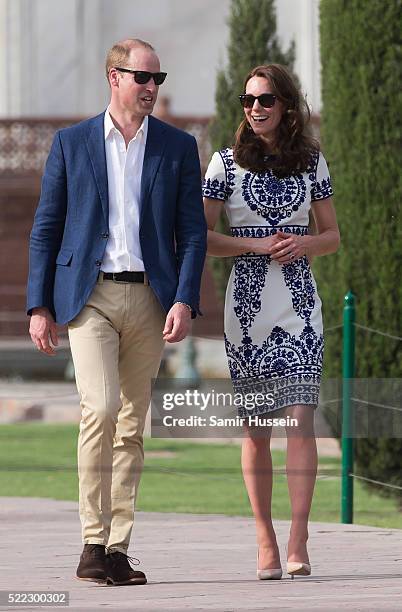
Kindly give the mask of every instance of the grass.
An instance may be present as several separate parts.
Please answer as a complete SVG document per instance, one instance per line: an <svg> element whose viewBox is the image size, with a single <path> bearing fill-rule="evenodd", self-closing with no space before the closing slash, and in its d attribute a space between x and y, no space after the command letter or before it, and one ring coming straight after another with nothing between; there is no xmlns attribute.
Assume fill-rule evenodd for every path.
<svg viewBox="0 0 402 612"><path fill-rule="evenodd" d="M146 464L137 503L138 510L147 511L237 515L250 516L251 512L240 469L240 446L233 444L205 444L174 440L145 439ZM67 500L78 500L78 484L76 470L76 446L78 426L72 425L32 424L0 425L0 496L44 497ZM317 481L311 515L313 521L340 522L340 460L324 457L320 459L321 476ZM402 528L402 515L393 499L383 498L369 490L357 480L354 487L355 506L354 511L355 523L391 528ZM272 510L274 519L289 519L289 504L286 477L282 472L285 464L285 452L273 451L274 467L279 471L275 473Z"/></svg>

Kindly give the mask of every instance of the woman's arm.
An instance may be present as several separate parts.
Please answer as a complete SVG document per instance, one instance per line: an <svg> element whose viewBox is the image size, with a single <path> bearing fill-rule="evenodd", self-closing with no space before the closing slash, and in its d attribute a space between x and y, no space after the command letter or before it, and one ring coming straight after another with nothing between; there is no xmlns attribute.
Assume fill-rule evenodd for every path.
<svg viewBox="0 0 402 612"><path fill-rule="evenodd" d="M207 247L207 254L211 256L224 257L236 256L251 252L258 254L269 254L274 245L282 240L276 235L265 238L256 238L233 237L214 231L214 229L221 213L225 201L215 200L217 199L204 198L204 210L208 228Z"/></svg>
<svg viewBox="0 0 402 612"><path fill-rule="evenodd" d="M314 256L319 256L329 254L334 252L338 249L340 242L340 235L336 217L336 213L331 198L327 198L322 200L312 202L311 208L317 232L317 235L308 235L302 236L294 235L290 236L282 232L278 232L283 239L282 243L277 246L276 250L271 257L280 263L288 263L296 259L305 255L310 259Z"/></svg>
<svg viewBox="0 0 402 612"><path fill-rule="evenodd" d="M311 235L305 236L307 245L307 256L320 256L336 252L340 244L340 234L334 206L331 197L323 200L312 202L311 208L317 231L317 235Z"/></svg>

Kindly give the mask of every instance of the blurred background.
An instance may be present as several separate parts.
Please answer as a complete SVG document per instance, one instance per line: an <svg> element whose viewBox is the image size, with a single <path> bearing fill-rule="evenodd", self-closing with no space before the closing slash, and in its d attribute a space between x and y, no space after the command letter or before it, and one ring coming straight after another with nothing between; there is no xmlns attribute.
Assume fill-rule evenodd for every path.
<svg viewBox="0 0 402 612"><path fill-rule="evenodd" d="M227 21L232 0L192 0L186 3L179 0L71 0L0 0L0 114L2 118L15 117L34 118L91 116L104 110L108 101L108 87L104 71L105 56L108 50L116 41L129 37L138 37L151 42L159 54L162 69L168 72L168 78L159 94L170 98L172 115L203 117L214 115L216 71L226 62L226 49L229 33ZM318 0L278 0L274 3L276 7L278 37L286 48L293 39L296 45L295 69L314 109L319 112L320 102Z"/></svg>
<svg viewBox="0 0 402 612"><path fill-rule="evenodd" d="M356 299L356 352L354 376L362 378L396 380L400 390L402 354L401 335L402 320L400 275L402 246L400 214L402 195L401 168L401 0L67 0L0 0L0 424L0 495L42 495L76 500L76 469L73 463L80 412L65 329L61 330L61 344L54 359L38 353L29 339L25 304L29 234L39 196L42 171L56 130L103 111L108 103L108 87L104 71L106 51L118 40L136 36L153 44L169 77L161 89L155 115L195 135L204 172L213 150L229 145L241 112L237 98L245 75L253 65L275 61L287 64L296 75L312 111L313 128L323 147L335 189L335 200L342 240L339 253L314 261L314 272L323 301L326 349L325 375L338 381L342 378L342 323L344 294L352 290ZM376 407L365 400L364 410L371 410L373 438L358 440L354 449L357 465L355 515L361 523L399 526L402 503L402 435L392 420L402 412L400 392L392 396L378 396ZM200 306L205 316L195 319L192 336L178 345L166 345L160 375L192 380L196 386L203 378L229 377L223 341L223 292L227 271L224 262L208 258L203 277ZM143 509L169 508L178 511L197 511L249 513L248 501L244 496L236 507L241 478L238 464L234 486L226 477L206 482L211 499L206 503L205 493L196 498L199 476L192 476L194 489L181 506L182 494L172 501L174 474L166 483L163 470L170 450L173 463L179 456L181 474L191 463L186 453L194 453L194 465L204 474L210 474L211 464L233 466L239 451L226 445L207 452L211 463L189 444L179 446L148 439L156 476L163 475L155 488L161 500L156 504L148 481L139 499ZM342 393L337 393L320 426L320 466L313 520L339 520L340 471L339 424ZM277 517L283 518L288 510L285 481L280 474ZM40 467L35 477L14 465L12 482L9 476L10 456L23 466L33 462ZM378 418L389 422L387 437L378 437ZM285 440L278 439L278 462L283 465ZM59 468L55 467L55 455L60 457ZM385 502L379 495L393 495Z"/></svg>
<svg viewBox="0 0 402 612"><path fill-rule="evenodd" d="M28 322L25 312L25 293L28 240L34 212L39 198L41 173L56 129L103 111L108 103L109 90L104 69L106 51L118 40L129 37L138 37L151 42L160 56L162 69L168 72L168 78L160 90L155 115L188 131L197 138L203 172L212 153L208 127L215 112L216 79L218 70L226 65L231 0L193 0L187 3L179 0L68 0L0 0L0 336L2 343L0 374L30 376L39 375L42 365L48 376L60 376L65 368L68 350L61 351L55 360L44 360L37 356L27 337ZM294 67L318 122L320 106L318 0L280 0L272 4L276 10L278 40L286 48L294 40L295 48ZM222 338L222 299L217 295L208 264L203 277L202 298L204 317L197 318L193 330L194 336ZM222 345L220 341L211 353L223 358L220 371L227 373ZM217 362L212 363L208 364L216 372Z"/></svg>

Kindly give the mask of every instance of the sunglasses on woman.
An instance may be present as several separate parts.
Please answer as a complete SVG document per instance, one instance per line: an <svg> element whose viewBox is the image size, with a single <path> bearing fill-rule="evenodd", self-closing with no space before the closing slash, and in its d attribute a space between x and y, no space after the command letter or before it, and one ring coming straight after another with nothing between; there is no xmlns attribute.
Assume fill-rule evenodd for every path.
<svg viewBox="0 0 402 612"><path fill-rule="evenodd" d="M276 95L269 93L264 93L259 96L255 96L251 94L243 94L239 96L240 101L244 109L245 108L252 108L256 99L262 107L267 108L272 108L276 101Z"/></svg>
<svg viewBox="0 0 402 612"><path fill-rule="evenodd" d="M147 71L133 70L125 68L115 67L115 69L121 72L133 74L134 80L137 84L145 84L149 82L151 78L153 78L155 85L161 85L165 80L167 73L163 72L159 72L153 73Z"/></svg>

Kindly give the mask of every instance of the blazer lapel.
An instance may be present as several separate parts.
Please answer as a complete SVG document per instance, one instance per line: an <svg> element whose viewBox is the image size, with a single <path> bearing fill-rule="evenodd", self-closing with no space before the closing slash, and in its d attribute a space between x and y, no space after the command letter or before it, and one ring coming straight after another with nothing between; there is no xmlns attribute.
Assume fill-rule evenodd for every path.
<svg viewBox="0 0 402 612"><path fill-rule="evenodd" d="M109 209L108 194L108 185L104 132L104 113L101 114L94 118L87 140L87 146L93 169L97 186L102 204L103 213L105 218L106 224L108 224Z"/></svg>
<svg viewBox="0 0 402 612"><path fill-rule="evenodd" d="M140 210L140 222L142 221L147 208L147 202L149 198L155 178L163 153L166 143L166 129L163 123L149 115L147 140L145 149L143 167L141 181Z"/></svg>

